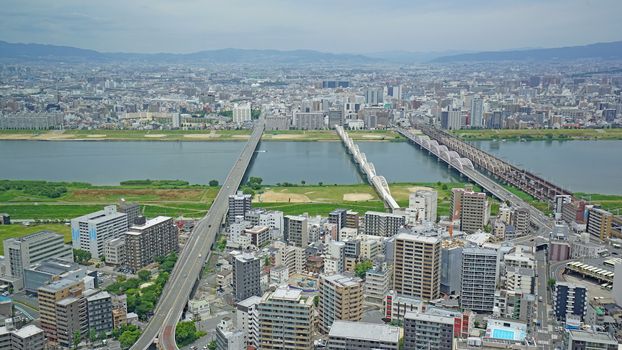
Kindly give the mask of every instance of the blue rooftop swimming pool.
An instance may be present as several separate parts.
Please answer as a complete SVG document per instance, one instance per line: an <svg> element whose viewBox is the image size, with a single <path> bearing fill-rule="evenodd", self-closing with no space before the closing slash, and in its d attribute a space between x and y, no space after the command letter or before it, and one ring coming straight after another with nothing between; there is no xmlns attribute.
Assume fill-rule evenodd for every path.
<svg viewBox="0 0 622 350"><path fill-rule="evenodd" d="M507 340L514 340L514 332L509 330L495 329L493 329L492 334L492 338Z"/></svg>

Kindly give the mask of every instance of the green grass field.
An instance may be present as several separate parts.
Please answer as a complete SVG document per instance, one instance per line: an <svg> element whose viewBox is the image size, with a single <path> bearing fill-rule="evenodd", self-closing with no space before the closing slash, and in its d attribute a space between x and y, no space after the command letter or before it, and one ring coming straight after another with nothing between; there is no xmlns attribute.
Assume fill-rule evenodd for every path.
<svg viewBox="0 0 622 350"><path fill-rule="evenodd" d="M33 140L78 140L139 141L245 141L250 135L250 130L119 130L74 130L52 131L10 130L0 130L0 139ZM263 141L340 141L337 133L333 130L287 130L285 131L266 131L262 137ZM391 130L365 130L348 132L354 141L406 141L402 136Z"/></svg>
<svg viewBox="0 0 622 350"><path fill-rule="evenodd" d="M0 252L4 252L3 245L3 240L10 238L17 238L33 233L45 230L53 231L60 234L63 234L67 243L71 242L71 230L69 226L64 224L48 224L32 225L26 226L19 224L14 224L10 225L0 225Z"/></svg>
<svg viewBox="0 0 622 350"><path fill-rule="evenodd" d="M490 140L494 139L517 140L618 140L622 139L622 128L616 128L612 129L505 129L459 130L451 132L455 135L465 140Z"/></svg>
<svg viewBox="0 0 622 350"><path fill-rule="evenodd" d="M622 195L605 195L599 194L579 193L575 193L575 196L586 200L593 204L601 206L602 208L611 212L615 215L619 215L622 211Z"/></svg>

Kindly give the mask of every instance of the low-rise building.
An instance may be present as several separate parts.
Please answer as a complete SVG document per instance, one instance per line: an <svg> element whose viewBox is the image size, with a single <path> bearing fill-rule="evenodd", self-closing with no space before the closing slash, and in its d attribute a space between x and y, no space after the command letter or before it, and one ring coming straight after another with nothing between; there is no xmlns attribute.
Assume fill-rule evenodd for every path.
<svg viewBox="0 0 622 350"><path fill-rule="evenodd" d="M332 325L329 332L328 349L335 350L399 350L400 329L389 325L361 322L357 322L337 320Z"/></svg>

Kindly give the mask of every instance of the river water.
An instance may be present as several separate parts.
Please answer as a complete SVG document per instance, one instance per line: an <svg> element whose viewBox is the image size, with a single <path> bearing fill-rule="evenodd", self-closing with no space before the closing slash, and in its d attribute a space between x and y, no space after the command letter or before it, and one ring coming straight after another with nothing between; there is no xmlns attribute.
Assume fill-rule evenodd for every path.
<svg viewBox="0 0 622 350"><path fill-rule="evenodd" d="M242 142L160 142L154 141L132 142L70 141L0 141L0 179L32 179L62 181L80 181L103 185L112 185L128 179L178 179L204 184L213 178L222 182L243 146ZM517 165L522 166L574 191L622 194L622 141L559 141L505 142L481 141L477 145ZM248 175L262 177L267 185L282 182L301 183L348 184L364 182L342 144L338 142L262 142ZM454 181L458 177L448 171L446 166L409 144L401 142L358 142L360 149L375 166L378 174L385 176L389 182L421 182Z"/></svg>

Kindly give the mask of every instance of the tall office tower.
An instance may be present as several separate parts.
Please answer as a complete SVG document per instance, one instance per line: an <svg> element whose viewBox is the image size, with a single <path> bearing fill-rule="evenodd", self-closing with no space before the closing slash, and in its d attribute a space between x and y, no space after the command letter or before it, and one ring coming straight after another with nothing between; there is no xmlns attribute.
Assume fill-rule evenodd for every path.
<svg viewBox="0 0 622 350"><path fill-rule="evenodd" d="M74 249L80 249L89 252L93 258L100 259L104 252L104 242L111 239L117 238L127 231L127 215L116 211L116 206L112 205L104 207L104 210L85 215L71 220L72 240L72 245Z"/></svg>
<svg viewBox="0 0 622 350"><path fill-rule="evenodd" d="M345 227L346 227L347 213L347 209L339 209L341 208L330 211L328 219L329 223L337 224L337 229L338 231Z"/></svg>
<svg viewBox="0 0 622 350"><path fill-rule="evenodd" d="M530 229L529 227L530 221L530 213L528 209L523 207L515 209L512 214L512 224L514 225L515 231L516 236L522 236L528 234Z"/></svg>
<svg viewBox="0 0 622 350"><path fill-rule="evenodd" d="M109 332L113 330L113 314L112 297L107 291L102 291L86 298L87 304L89 331L94 330L97 334Z"/></svg>
<svg viewBox="0 0 622 350"><path fill-rule="evenodd" d="M309 243L309 234L308 221L307 217L303 216L297 216L289 215L284 217L284 237L287 242L298 247L306 248Z"/></svg>
<svg viewBox="0 0 622 350"><path fill-rule="evenodd" d="M437 237L432 237L402 233L395 236L394 249L393 286L393 290L402 295L415 297L427 300L432 300L440 297L440 271L441 249L441 240Z"/></svg>
<svg viewBox="0 0 622 350"><path fill-rule="evenodd" d="M6 274L13 277L20 278L23 276L23 270L30 267L31 264L37 263L50 258L59 258L64 260L73 261L73 255L71 246L64 243L64 237L54 232L48 231L41 231L19 238L12 238L4 240L4 253L6 268Z"/></svg>
<svg viewBox="0 0 622 350"><path fill-rule="evenodd" d="M44 350L46 345L45 337L43 330L34 325L28 325L19 329L13 328L13 325L0 327L0 349L7 350Z"/></svg>
<svg viewBox="0 0 622 350"><path fill-rule="evenodd" d="M365 213L365 234L368 235L384 237L391 237L397 234L400 228L405 225L405 218L403 215L381 212L369 211Z"/></svg>
<svg viewBox="0 0 622 350"><path fill-rule="evenodd" d="M276 291L266 293L262 298L261 302L257 304L258 332L258 348L264 350L290 349L295 350L309 350L313 349L314 318L313 313L313 298L302 294L301 290L279 287Z"/></svg>
<svg viewBox="0 0 622 350"><path fill-rule="evenodd" d="M422 349L445 350L453 350L454 326L454 317L425 314L426 313L406 312L404 319L404 349Z"/></svg>
<svg viewBox="0 0 622 350"><path fill-rule="evenodd" d="M260 260L252 254L241 254L234 257L233 268L233 294L237 302L241 301L253 296L261 296L260 279Z"/></svg>
<svg viewBox="0 0 622 350"><path fill-rule="evenodd" d="M365 89L365 100L366 104L371 106L381 104L384 102L384 88L374 87L370 88Z"/></svg>
<svg viewBox="0 0 622 350"><path fill-rule="evenodd" d="M588 291L586 287L581 286L566 282L557 282L553 294L553 307L557 321L566 321L567 316L579 316L582 320L586 313L588 302Z"/></svg>
<svg viewBox="0 0 622 350"><path fill-rule="evenodd" d="M249 194L243 194L240 190L235 194L229 196L228 217L228 223L230 224L234 222L236 217L239 216L244 217L247 211L251 211L252 200L252 196Z"/></svg>
<svg viewBox="0 0 622 350"><path fill-rule="evenodd" d="M492 312L494 307L494 298L498 273L498 255L496 250L491 249L467 247L463 249L461 290L460 297L460 305L462 309L485 313Z"/></svg>
<svg viewBox="0 0 622 350"><path fill-rule="evenodd" d="M333 322L337 320L360 321L362 317L363 309L363 288L362 281L358 278L336 274L331 276L321 275L319 281L319 302L318 306L319 324L319 330L325 334L328 333Z"/></svg>
<svg viewBox="0 0 622 350"><path fill-rule="evenodd" d="M447 295L455 295L460 293L461 287L462 259L462 245L449 245L447 246L443 246L441 253L441 274L440 291Z"/></svg>
<svg viewBox="0 0 622 350"><path fill-rule="evenodd" d="M469 190L458 188L454 188L452 191L452 196L451 215L453 220L460 219L460 230L466 233L474 233L480 230L482 230L488 221L489 213L488 204L485 193L475 192Z"/></svg>
<svg viewBox="0 0 622 350"><path fill-rule="evenodd" d="M399 350L400 328L387 325L374 323L345 321L337 320L332 325L329 332L329 336L327 348L333 350L372 350Z"/></svg>
<svg viewBox="0 0 622 350"><path fill-rule="evenodd" d="M67 347L71 346L73 334L76 331L82 332L83 323L88 324L86 320L80 320L80 307L74 303L81 297L84 290L84 283L81 281L77 281L69 279L62 279L55 282L43 286L38 289L38 299L40 315L40 324L45 333L46 338L53 343L58 343ZM72 312L72 304L77 311ZM67 331L71 331L71 333L64 333Z"/></svg>
<svg viewBox="0 0 622 350"><path fill-rule="evenodd" d="M484 126L483 123L483 100L480 98L474 98L471 102L470 124L472 128L481 128Z"/></svg>
<svg viewBox="0 0 622 350"><path fill-rule="evenodd" d="M243 124L244 122L251 121L251 108L250 104L246 103L241 103L243 104L235 104L233 108L232 115L232 119L233 123L239 124Z"/></svg>
<svg viewBox="0 0 622 350"><path fill-rule="evenodd" d="M126 256L125 261L127 265L136 271L145 266L154 262L156 258L164 256L179 250L178 241L178 228L174 223L172 218L163 216L158 217L145 221L143 217L141 222L139 217L136 222L125 235L125 250Z"/></svg>
<svg viewBox="0 0 622 350"><path fill-rule="evenodd" d="M415 209L417 212L417 221L425 221L436 222L437 214L437 209L438 193L433 190L418 190L409 194L409 208Z"/></svg>
<svg viewBox="0 0 622 350"><path fill-rule="evenodd" d="M127 216L128 228L134 225L136 219L140 216L141 216L140 206L138 205L139 204L126 202L125 200L121 200L118 205L118 211L121 213L125 213Z"/></svg>
<svg viewBox="0 0 622 350"><path fill-rule="evenodd" d="M588 210L588 215L586 231L592 236L603 240L611 238L611 231L613 219L613 215L609 212L599 208L592 208Z"/></svg>

